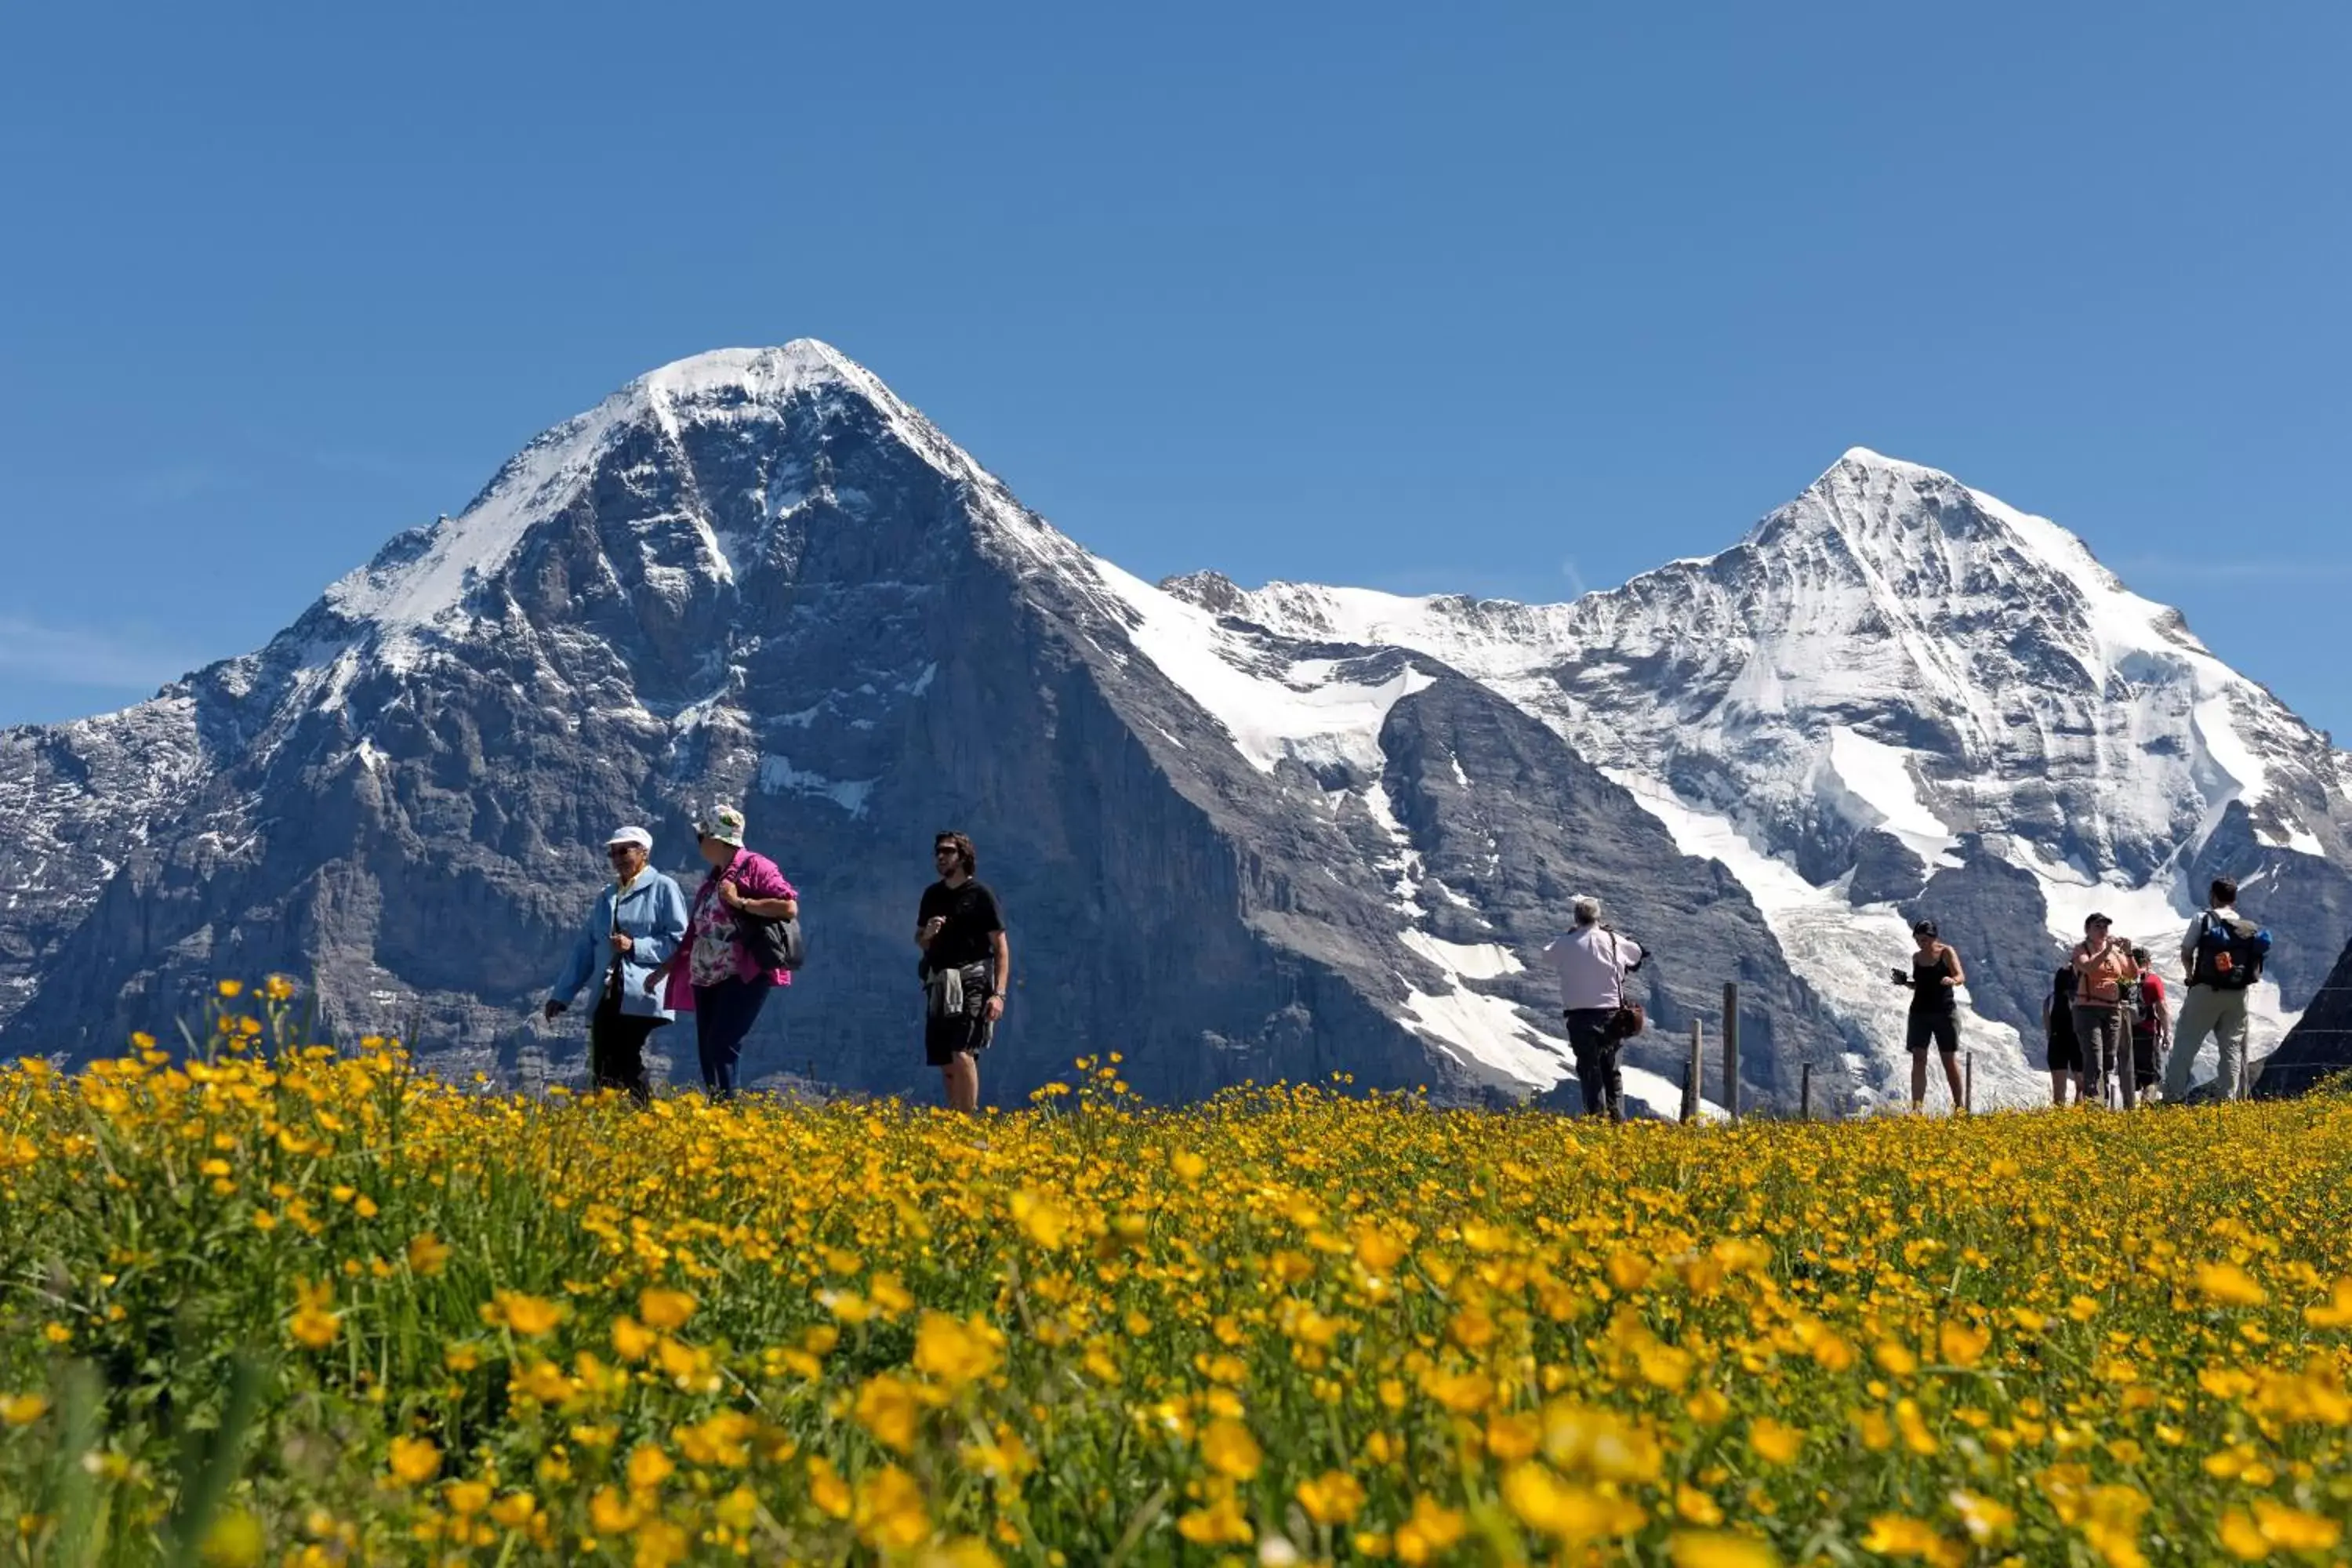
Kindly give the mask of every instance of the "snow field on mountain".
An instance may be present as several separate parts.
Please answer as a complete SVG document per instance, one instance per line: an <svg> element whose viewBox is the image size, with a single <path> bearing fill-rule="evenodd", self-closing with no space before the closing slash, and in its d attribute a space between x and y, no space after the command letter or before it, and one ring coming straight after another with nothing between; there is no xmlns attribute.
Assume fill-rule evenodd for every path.
<svg viewBox="0 0 2352 1568"><path fill-rule="evenodd" d="M1099 579L1132 614L1128 634L1137 648L1226 730L1239 752L1257 770L1270 773L1286 756L1312 766L1338 763L1377 774L1382 762L1378 737L1389 710L1398 700L1433 683L1433 678L1409 662L1385 680L1367 684L1339 678L1340 662L1329 658L1275 659L1217 624L1217 617L1097 558L1091 563Z"/></svg>
<svg viewBox="0 0 2352 1568"><path fill-rule="evenodd" d="M1868 808L1864 826L1875 826L1900 839L1929 866L1960 864L1948 854L1959 840L1921 799L1907 752L1868 737L1845 725L1832 725L1826 754L1829 776L1853 801Z"/></svg>

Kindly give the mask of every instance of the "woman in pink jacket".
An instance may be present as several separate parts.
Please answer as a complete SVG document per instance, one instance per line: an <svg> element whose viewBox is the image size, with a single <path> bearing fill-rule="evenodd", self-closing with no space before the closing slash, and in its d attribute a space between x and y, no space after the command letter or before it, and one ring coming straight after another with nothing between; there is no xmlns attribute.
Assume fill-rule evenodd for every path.
<svg viewBox="0 0 2352 1568"><path fill-rule="evenodd" d="M720 1102L734 1096L742 1046L772 988L791 984L789 970L767 967L755 956L745 916L760 921L797 920L797 893L772 861L744 847L744 816L733 807L721 807L696 825L700 852L710 868L692 897L688 931L674 955L645 983L649 991L666 979L667 1006L694 1015L701 1070L709 1099Z"/></svg>

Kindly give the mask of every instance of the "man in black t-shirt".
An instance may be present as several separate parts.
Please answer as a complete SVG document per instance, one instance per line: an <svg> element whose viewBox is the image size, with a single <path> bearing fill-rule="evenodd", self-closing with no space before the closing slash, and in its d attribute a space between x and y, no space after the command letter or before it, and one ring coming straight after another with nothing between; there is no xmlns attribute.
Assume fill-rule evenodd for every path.
<svg viewBox="0 0 2352 1568"><path fill-rule="evenodd" d="M941 832L935 840L935 858L941 879L925 889L919 904L915 941L924 953L919 969L926 984L926 1060L941 1069L948 1105L951 1110L977 1112L979 1080L976 1056L991 1043L994 1026L1003 1014L1009 978L1009 945L998 901L991 889L975 880L976 851L970 838L961 833Z"/></svg>

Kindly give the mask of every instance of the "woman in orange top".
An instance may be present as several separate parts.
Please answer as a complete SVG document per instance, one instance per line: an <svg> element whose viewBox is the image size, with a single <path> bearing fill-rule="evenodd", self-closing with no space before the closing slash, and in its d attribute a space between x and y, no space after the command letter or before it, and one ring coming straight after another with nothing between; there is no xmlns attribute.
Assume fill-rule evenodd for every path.
<svg viewBox="0 0 2352 1568"><path fill-rule="evenodd" d="M2084 1103L2105 1105L2108 1073L2118 1072L2126 1108L2137 1101L2129 1056L2129 1038L2121 1012L2125 984L2137 980L2138 971L2126 944L2111 937L2111 921L2102 913L2092 913L2085 921L2085 940L2073 951L2073 966L2078 978L2073 1013L2082 1056Z"/></svg>

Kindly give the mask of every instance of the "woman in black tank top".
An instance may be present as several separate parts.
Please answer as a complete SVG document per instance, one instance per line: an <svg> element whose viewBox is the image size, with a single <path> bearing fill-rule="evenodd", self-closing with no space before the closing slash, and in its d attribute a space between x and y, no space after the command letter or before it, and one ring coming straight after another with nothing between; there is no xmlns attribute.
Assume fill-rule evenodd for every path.
<svg viewBox="0 0 2352 1568"><path fill-rule="evenodd" d="M1965 970L1956 951L1940 942L1934 921L1924 920L1916 923L1912 931L1917 944L1908 972L1895 970L1895 982L1913 991L1907 1017L1906 1045L1912 1057L1911 1091L1913 1110L1923 1110L1927 1089L1927 1051L1931 1043L1938 1048L1955 1110L1960 1110L1963 1091L1959 1067L1957 989L1966 982Z"/></svg>

